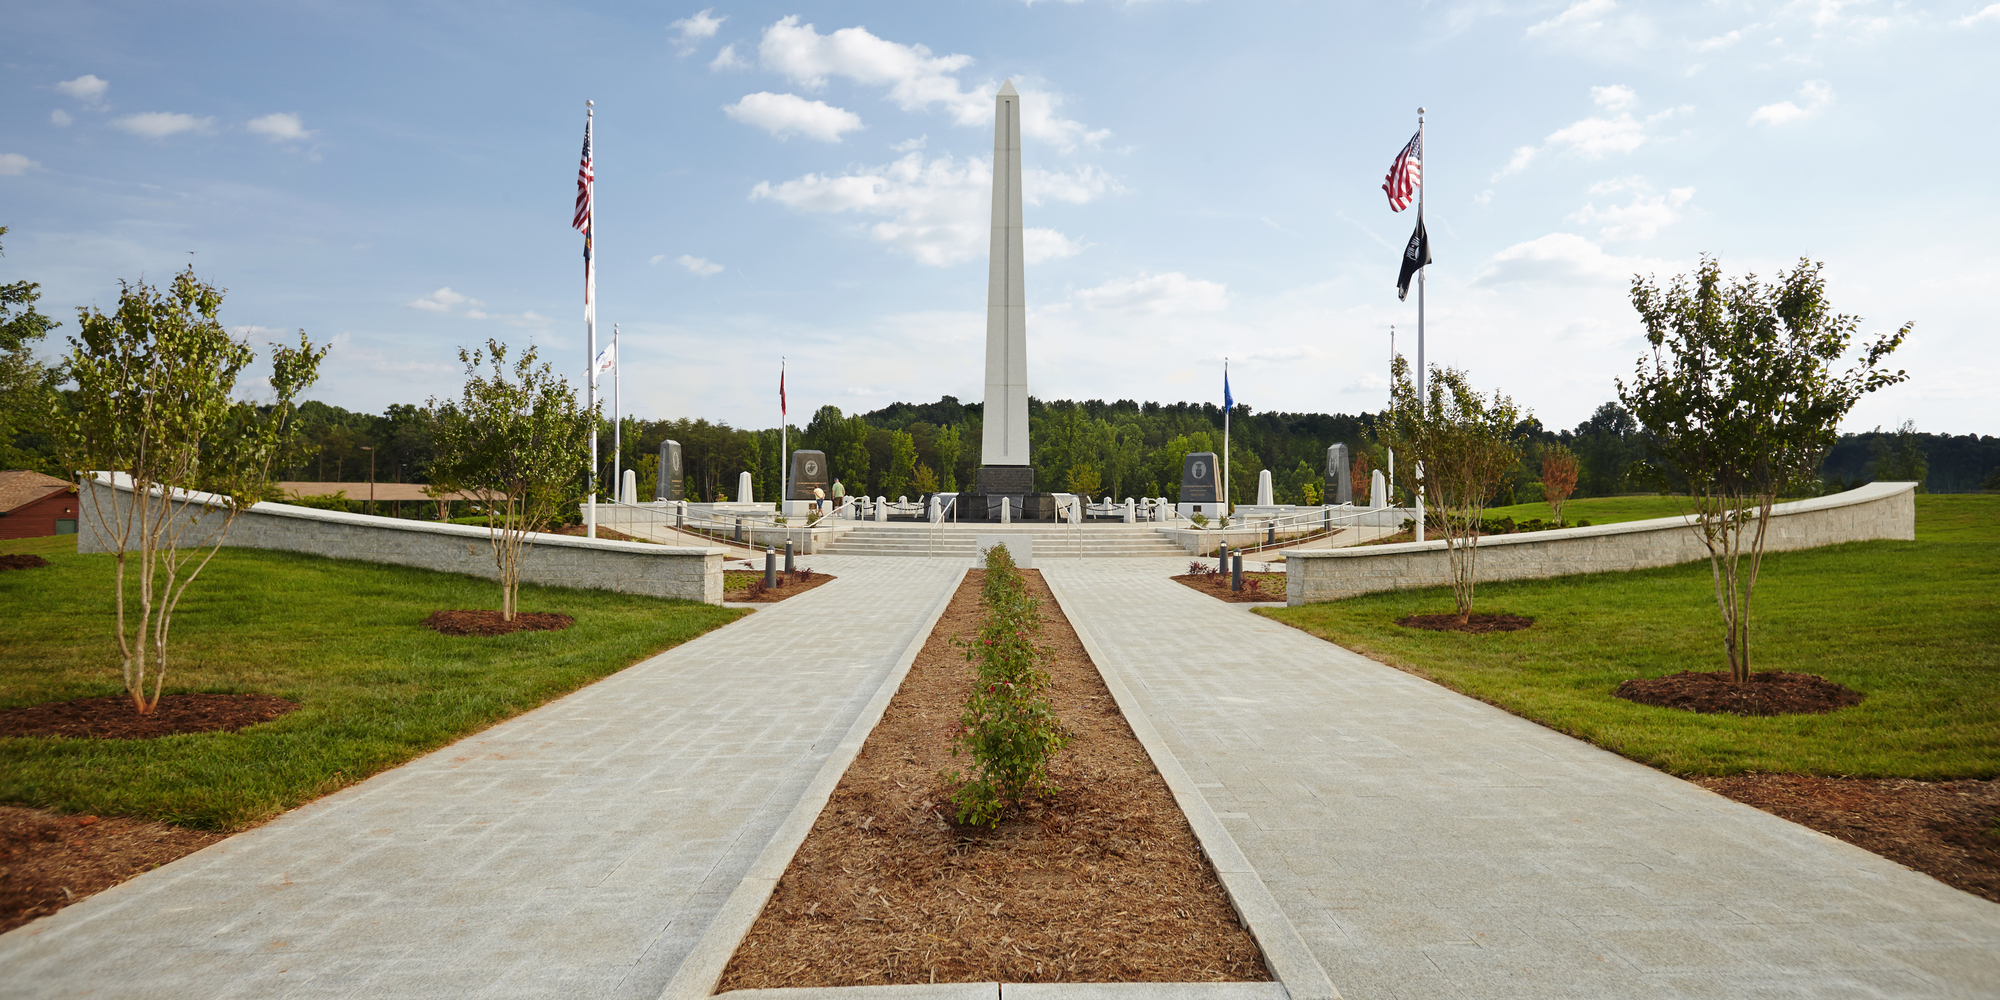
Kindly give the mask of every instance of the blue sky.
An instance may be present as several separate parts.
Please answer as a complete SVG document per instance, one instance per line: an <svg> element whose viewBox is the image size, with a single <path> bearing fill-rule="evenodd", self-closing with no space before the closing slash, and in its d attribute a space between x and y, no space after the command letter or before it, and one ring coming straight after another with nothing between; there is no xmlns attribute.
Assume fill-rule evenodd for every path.
<svg viewBox="0 0 2000 1000"><path fill-rule="evenodd" d="M188 261L230 291L224 319L259 344L298 328L335 346L313 396L359 410L456 394L458 347L493 337L536 345L577 380L584 369L580 237L568 228L585 99L596 99L600 334L623 324L625 411L774 426L778 357L789 357L791 413L981 395L993 90L1009 77L1024 94L1031 392L1045 398L1215 399L1226 355L1237 400L1260 410L1357 412L1382 405L1390 324L1411 353L1417 312L1392 286L1414 212L1390 213L1381 178L1428 105L1429 360L1464 368L1560 428L1585 419L1642 352L1625 289L1633 272L1672 276L1714 253L1728 272L1770 274L1804 256L1825 261L1834 303L1874 332L1917 323L1895 363L1914 377L1861 403L1848 429L1914 420L1923 431L2000 433L2000 365L1993 347L2000 2L1354 4L986 1L939 4L536 5L532 4L13 5L0 68L0 225L10 226L0 280L34 279L69 334L77 305L115 303L119 278L161 280Z"/></svg>

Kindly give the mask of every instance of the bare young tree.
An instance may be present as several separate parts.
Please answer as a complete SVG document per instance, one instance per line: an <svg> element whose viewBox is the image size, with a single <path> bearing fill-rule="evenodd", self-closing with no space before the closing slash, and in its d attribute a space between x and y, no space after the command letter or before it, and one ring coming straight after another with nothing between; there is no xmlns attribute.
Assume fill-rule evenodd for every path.
<svg viewBox="0 0 2000 1000"><path fill-rule="evenodd" d="M1576 455L1566 446L1555 444L1544 450L1541 462L1541 471L1545 500L1551 505L1554 519L1559 526L1563 524L1562 506L1574 491L1579 477L1580 465Z"/></svg>
<svg viewBox="0 0 2000 1000"><path fill-rule="evenodd" d="M1663 492L1685 492L1693 506L1693 527L1709 552L1716 599L1724 622L1724 647L1733 680L1749 680L1748 609L1761 564L1769 513L1779 494L1817 486L1817 471L1837 437L1837 425L1861 395L1906 380L1907 374L1877 366L1906 339L1911 323L1866 345L1858 365L1836 376L1831 366L1846 354L1860 319L1831 312L1819 264L1804 260L1766 285L1751 275L1725 284L1718 261L1704 257L1691 283L1685 275L1663 290L1650 279L1634 278L1630 296L1645 325L1651 352L1639 359L1632 384L1618 381L1619 398L1644 427L1652 455L1646 467Z"/></svg>
<svg viewBox="0 0 2000 1000"><path fill-rule="evenodd" d="M595 415L578 406L573 389L545 363L536 368L537 348L527 348L513 364L511 382L507 362L509 347L492 339L485 350L459 351L467 378L459 401L428 401L434 413L437 456L429 468L436 493L464 492L481 498L502 589L502 619L512 622L517 612L520 567L533 535L551 525L560 510L583 496L589 430Z"/></svg>
<svg viewBox="0 0 2000 1000"><path fill-rule="evenodd" d="M58 405L50 410L50 425L66 465L80 473L109 472L111 488L86 490L82 509L96 533L116 548L116 623L125 687L138 713L149 714L157 705L168 669L168 637L178 603L224 542L237 514L271 493L273 465L293 439L292 400L313 381L328 347L314 348L301 330L297 347L273 345L272 406L234 399L237 378L256 356L247 345L231 339L217 317L225 291L198 280L191 267L178 274L165 294L143 283L122 285L118 309L108 316L93 308L79 309L80 337L73 337L63 373L75 383L74 410ZM122 501L120 487L130 487L131 499ZM127 609L136 597L136 617Z"/></svg>
<svg viewBox="0 0 2000 1000"><path fill-rule="evenodd" d="M1407 360L1398 356L1392 367L1391 405L1384 442L1413 459L1424 492L1434 506L1447 543L1456 606L1461 622L1470 620L1476 579L1477 542L1482 532L1484 511L1506 473L1520 459L1512 434L1526 414L1496 389L1490 400L1478 395L1465 372L1432 365L1422 399L1417 392Z"/></svg>

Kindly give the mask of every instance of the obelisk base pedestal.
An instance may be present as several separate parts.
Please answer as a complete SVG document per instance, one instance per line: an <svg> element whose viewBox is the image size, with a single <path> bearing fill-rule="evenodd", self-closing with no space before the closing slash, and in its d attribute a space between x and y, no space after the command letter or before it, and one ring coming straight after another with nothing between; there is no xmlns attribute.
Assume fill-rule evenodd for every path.
<svg viewBox="0 0 2000 1000"><path fill-rule="evenodd" d="M1034 471L1031 466L983 466L977 472L976 491L960 497L960 517L969 520L984 519L999 521L999 503L1003 497L1011 501L1011 519L1023 521L1053 520L1056 512L1052 495L1035 492Z"/></svg>

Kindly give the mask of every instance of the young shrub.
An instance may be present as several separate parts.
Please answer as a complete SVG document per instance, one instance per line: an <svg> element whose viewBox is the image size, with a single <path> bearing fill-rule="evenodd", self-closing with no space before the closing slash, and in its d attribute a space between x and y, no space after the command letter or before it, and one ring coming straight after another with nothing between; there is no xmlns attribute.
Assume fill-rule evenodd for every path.
<svg viewBox="0 0 2000 1000"><path fill-rule="evenodd" d="M1541 469L1544 497L1551 506L1557 526L1562 525L1562 506L1575 490L1580 467L1577 457L1565 446L1557 444L1546 449L1542 458Z"/></svg>
<svg viewBox="0 0 2000 1000"><path fill-rule="evenodd" d="M1026 796L1060 790L1048 775L1049 762L1070 738L1044 697L1049 678L1042 668L1047 656L1033 641L1040 628L1039 603L1028 591L1005 546L994 546L987 554L987 570L981 598L985 612L979 632L967 649L966 659L974 666L978 682L963 711L959 733L954 738L953 755L964 753L972 757L972 773L950 772L945 779L959 786L951 796L960 823L994 826Z"/></svg>
<svg viewBox="0 0 2000 1000"><path fill-rule="evenodd" d="M76 410L58 406L50 415L53 435L70 470L109 473L131 485L131 500L95 491L86 492L82 512L116 553L116 624L125 688L140 715L157 707L167 669L168 635L175 608L226 538L238 513L273 493L273 461L291 447L298 433L292 419L295 395L316 381L317 367L329 348L312 346L301 330L296 348L273 344L272 408L235 399L238 378L255 357L250 347L233 339L218 319L224 291L198 279L191 266L177 275L165 293L143 283L124 284L115 313L80 308L80 336L72 339L64 370L76 386ZM207 500L197 500L189 491L205 492ZM221 519L195 516L219 512Z"/></svg>

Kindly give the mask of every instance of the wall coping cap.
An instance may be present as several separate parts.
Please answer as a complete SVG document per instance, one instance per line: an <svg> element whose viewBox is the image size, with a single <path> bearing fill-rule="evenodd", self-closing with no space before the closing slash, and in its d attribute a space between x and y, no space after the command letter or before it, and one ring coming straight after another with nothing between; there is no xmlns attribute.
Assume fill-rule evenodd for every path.
<svg viewBox="0 0 2000 1000"><path fill-rule="evenodd" d="M311 508L269 501L252 504L246 511L301 520L437 535L490 542L490 529L479 526L417 521ZM722 547L670 546L648 543L586 538L534 531L527 540L529 545L601 550L663 556L726 555L728 550ZM200 491L174 489L172 499L179 502L227 507L226 498ZM130 493L134 490L129 476L122 473L93 472L85 475L91 481Z"/></svg>
<svg viewBox="0 0 2000 1000"><path fill-rule="evenodd" d="M1605 537L1648 532L1692 525L1692 514L1660 518L1502 535L1481 536L1476 543L1483 548L1527 544L1571 538ZM1919 484L1912 482L1877 482L1836 494L1776 504L1772 510L1773 517L1866 504L1914 491ZM1447 542L1442 538L1423 541L1317 550L1281 550L1277 555L1285 559L1355 558L1445 550Z"/></svg>

